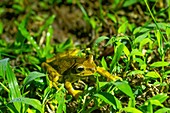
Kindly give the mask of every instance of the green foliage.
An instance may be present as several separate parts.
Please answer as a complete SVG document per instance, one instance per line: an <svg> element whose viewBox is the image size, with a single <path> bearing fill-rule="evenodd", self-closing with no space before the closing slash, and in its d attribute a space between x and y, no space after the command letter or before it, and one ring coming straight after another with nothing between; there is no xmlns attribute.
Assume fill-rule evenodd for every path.
<svg viewBox="0 0 170 113"><path fill-rule="evenodd" d="M169 23L170 17L170 3L167 1L166 7L156 8L163 2L154 0L116 0L108 5L105 1L99 0L97 6L91 7L93 3L88 6L88 1L86 5L81 1L77 0L69 0L65 1L59 0L53 0L49 1L45 0L38 1L38 5L27 6L24 0L15 0L8 5L5 1L0 3L0 14L3 18L3 15L7 14L5 19L10 18L15 26L10 28L4 19L0 20L0 50L0 112L22 113L29 112L49 112L53 109L57 113L68 112L68 105L73 105L78 113L89 113L103 108L108 110L109 112L154 113L170 112L168 100L169 98L169 77L170 73L169 69L170 63L170 27ZM55 53L63 52L73 48L77 48L87 50L86 54L93 54L96 62L97 66L102 66L112 74L121 77L123 80L113 81L108 81L96 73L95 76L84 81L89 83L82 83L85 88L83 94L76 99L67 93L63 82L57 84L57 88L50 88L49 83L50 81L46 74L41 73L41 63L47 59L55 55ZM79 8L83 17L82 23L85 21L90 27L87 31L86 28L80 36L83 36L88 33L88 37L78 37L75 39L74 35L68 35L67 40L57 44L56 38L58 39L61 37L53 37L58 33L59 26L55 24L57 20L63 19L66 20L67 14L63 18L54 8L64 6L76 5L76 8L69 8L72 10ZM38 29L34 31L34 28L31 28L29 22L33 21L38 20L39 24ZM68 26L64 26L64 30L74 34L78 34L81 32L79 31L67 29ZM12 34L5 33L9 29L16 32L12 35L13 39L11 43L8 37ZM39 10L35 10L39 5L43 15L39 15ZM82 46L80 42L86 41L86 40L90 41ZM76 17L71 20L68 20L66 25L75 19ZM136 7L135 11L132 11L133 7ZM47 12L52 10L53 14ZM139 18L136 12L140 13ZM10 5L10 10L6 10ZM99 9L96 13L94 9ZM12 17L8 16L13 13ZM148 7L146 9L142 7ZM131 13L125 11L131 11Z"/></svg>

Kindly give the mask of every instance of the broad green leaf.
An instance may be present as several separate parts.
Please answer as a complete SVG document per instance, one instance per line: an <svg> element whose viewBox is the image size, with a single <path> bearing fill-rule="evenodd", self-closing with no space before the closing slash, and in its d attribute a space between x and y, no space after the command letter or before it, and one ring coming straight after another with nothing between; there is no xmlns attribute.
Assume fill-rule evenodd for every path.
<svg viewBox="0 0 170 113"><path fill-rule="evenodd" d="M162 108L158 109L160 110L155 111L155 113L170 113L170 108L164 108L166 107Z"/></svg>
<svg viewBox="0 0 170 113"><path fill-rule="evenodd" d="M145 27L138 27L134 29L133 34L135 34L142 33L142 34L150 31L152 29L149 29Z"/></svg>
<svg viewBox="0 0 170 113"><path fill-rule="evenodd" d="M133 113L143 113L143 112L135 108L131 107L127 107L120 110L123 111Z"/></svg>
<svg viewBox="0 0 170 113"><path fill-rule="evenodd" d="M124 46L123 50L126 56L129 57L130 53L129 49L125 46ZM130 59L129 58L129 60L130 60Z"/></svg>
<svg viewBox="0 0 170 113"><path fill-rule="evenodd" d="M96 29L97 25L97 23L95 19L96 18L91 17L89 20L90 23L93 29Z"/></svg>
<svg viewBox="0 0 170 113"><path fill-rule="evenodd" d="M164 72L166 73L164 74L169 75L170 74L170 70L168 70Z"/></svg>
<svg viewBox="0 0 170 113"><path fill-rule="evenodd" d="M22 103L30 105L41 112L42 113L43 113L43 109L41 104L39 100L30 98L22 97L18 98L16 98L10 101L12 103L18 102L22 102Z"/></svg>
<svg viewBox="0 0 170 113"><path fill-rule="evenodd" d="M133 60L139 63L139 65L142 65L146 63L140 58L134 58Z"/></svg>
<svg viewBox="0 0 170 113"><path fill-rule="evenodd" d="M162 105L161 102L159 100L155 100L151 99L149 102L153 105L160 106L160 107L164 107L163 103Z"/></svg>
<svg viewBox="0 0 170 113"><path fill-rule="evenodd" d="M160 67L169 66L170 64L169 62L159 61L157 62L155 62L150 65L152 67Z"/></svg>
<svg viewBox="0 0 170 113"><path fill-rule="evenodd" d="M143 76L144 72L145 71L137 70L133 70L135 71L130 71L132 72L128 73L128 76L137 75L138 74L142 74Z"/></svg>
<svg viewBox="0 0 170 113"><path fill-rule="evenodd" d="M131 88L127 82L125 81L121 81L123 82L116 82L114 83L118 88L120 90L127 95L132 98L134 98L134 95Z"/></svg>
<svg viewBox="0 0 170 113"><path fill-rule="evenodd" d="M105 46L107 47L109 45L113 45L114 41L115 43L116 37L112 36L106 44Z"/></svg>
<svg viewBox="0 0 170 113"><path fill-rule="evenodd" d="M115 16L115 15L108 13L107 16L109 18L115 23L117 22L117 20Z"/></svg>
<svg viewBox="0 0 170 113"><path fill-rule="evenodd" d="M147 26L151 28L156 28L156 24L157 24L160 29L164 30L168 27L170 27L170 25L166 23L158 23L154 24L156 23L151 23Z"/></svg>
<svg viewBox="0 0 170 113"><path fill-rule="evenodd" d="M148 43L149 43L149 48L152 49L152 47L153 41L151 39L147 38L143 39L140 43L139 50L142 50L142 47Z"/></svg>
<svg viewBox="0 0 170 113"><path fill-rule="evenodd" d="M113 106L115 109L119 109L122 108L120 101L114 96L112 94L105 92L101 92L94 95L94 96L98 97L104 101L104 102L109 104Z"/></svg>
<svg viewBox="0 0 170 113"><path fill-rule="evenodd" d="M143 40L148 36L149 32L146 32L142 34L135 38L135 41L134 39L133 44L139 43Z"/></svg>
<svg viewBox="0 0 170 113"><path fill-rule="evenodd" d="M143 56L142 52L141 52L137 49L132 49L131 53L130 54L131 56L135 55L136 56Z"/></svg>
<svg viewBox="0 0 170 113"><path fill-rule="evenodd" d="M97 38L94 43L94 46L98 46L99 43L107 39L109 39L109 38L105 36L100 36L102 37Z"/></svg>
<svg viewBox="0 0 170 113"><path fill-rule="evenodd" d="M35 79L40 77L47 76L45 74L37 72L31 72L24 80L23 85L25 86L26 85Z"/></svg>
<svg viewBox="0 0 170 113"><path fill-rule="evenodd" d="M103 67L107 70L108 69L107 64L104 57L103 56L101 61L102 67Z"/></svg>
<svg viewBox="0 0 170 113"><path fill-rule="evenodd" d="M108 82L98 82L99 85L99 88L101 88L106 85L109 84ZM111 82L110 82L111 83Z"/></svg>
<svg viewBox="0 0 170 113"><path fill-rule="evenodd" d="M167 99L170 97L166 95L168 94L160 93L162 94L158 94L151 98L149 99L152 100L157 100L161 102L159 103L162 103Z"/></svg>
<svg viewBox="0 0 170 113"><path fill-rule="evenodd" d="M118 33L125 33L127 29L128 23L128 21L124 22L120 27L119 26Z"/></svg>
<svg viewBox="0 0 170 113"><path fill-rule="evenodd" d="M125 0L123 6L124 7L132 6L132 5L137 3L138 2L140 1L138 0Z"/></svg>
<svg viewBox="0 0 170 113"><path fill-rule="evenodd" d="M145 76L145 77L156 78L160 78L160 77L159 73L155 72L156 71L150 71L152 72L148 72Z"/></svg>

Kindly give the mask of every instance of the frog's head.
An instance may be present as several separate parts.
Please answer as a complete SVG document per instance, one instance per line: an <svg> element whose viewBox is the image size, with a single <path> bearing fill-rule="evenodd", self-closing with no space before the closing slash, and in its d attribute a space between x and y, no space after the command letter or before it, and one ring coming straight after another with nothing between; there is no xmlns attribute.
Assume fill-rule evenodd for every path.
<svg viewBox="0 0 170 113"><path fill-rule="evenodd" d="M71 69L71 74L79 76L88 76L93 75L96 71L96 65L93 60L93 56L91 55L89 55L88 58L81 63L77 63L74 67L74 68Z"/></svg>

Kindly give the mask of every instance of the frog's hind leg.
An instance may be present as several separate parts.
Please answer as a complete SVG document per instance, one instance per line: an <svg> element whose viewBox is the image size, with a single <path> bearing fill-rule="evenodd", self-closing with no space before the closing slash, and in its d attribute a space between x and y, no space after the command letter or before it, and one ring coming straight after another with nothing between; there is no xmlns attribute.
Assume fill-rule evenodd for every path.
<svg viewBox="0 0 170 113"><path fill-rule="evenodd" d="M75 90L73 87L71 82L66 80L65 82L65 86L69 93L73 95L73 98L74 96L77 100L78 96L83 92L80 90Z"/></svg>
<svg viewBox="0 0 170 113"><path fill-rule="evenodd" d="M58 89L57 85L57 81L58 81L60 76L61 76L55 69L48 64L44 62L43 64L42 62L42 66L47 72L48 74L49 72L48 78L49 76L50 83L50 87L54 86L57 90Z"/></svg>

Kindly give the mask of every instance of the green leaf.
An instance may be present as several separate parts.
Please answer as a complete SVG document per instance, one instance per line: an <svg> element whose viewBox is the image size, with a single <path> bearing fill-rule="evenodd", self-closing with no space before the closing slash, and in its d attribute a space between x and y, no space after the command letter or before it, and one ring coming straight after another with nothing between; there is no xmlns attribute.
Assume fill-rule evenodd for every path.
<svg viewBox="0 0 170 113"><path fill-rule="evenodd" d="M135 41L134 39L133 44L139 43L143 40L148 36L149 32L146 32L142 34L135 38Z"/></svg>
<svg viewBox="0 0 170 113"><path fill-rule="evenodd" d="M121 56L124 46L124 44L120 43L117 47L115 53L115 54L112 60L110 67L113 72L114 66L115 68L116 64L119 60Z"/></svg>
<svg viewBox="0 0 170 113"><path fill-rule="evenodd" d="M149 99L152 100L157 100L161 102L159 103L162 103L167 99L170 97L166 95L168 94L160 93L162 94L158 94L151 98Z"/></svg>
<svg viewBox="0 0 170 113"><path fill-rule="evenodd" d="M166 34L169 41L170 39L170 27L167 27L166 30ZM169 7L169 9L170 9L170 8Z"/></svg>
<svg viewBox="0 0 170 113"><path fill-rule="evenodd" d="M148 72L145 76L145 77L156 78L160 78L160 77L159 73L155 72L156 71L150 71L152 72Z"/></svg>
<svg viewBox="0 0 170 113"><path fill-rule="evenodd" d="M66 109L65 98L64 99L65 95L64 93L61 89L57 94L58 107L57 112L58 113L62 113L64 110L64 113L66 113ZM63 86L63 88L64 88L64 87Z"/></svg>
<svg viewBox="0 0 170 113"><path fill-rule="evenodd" d="M134 29L133 34L138 34L138 33L142 34L150 31L152 29L149 29L145 27L138 27Z"/></svg>
<svg viewBox="0 0 170 113"><path fill-rule="evenodd" d="M0 36L3 32L3 24L0 20Z"/></svg>
<svg viewBox="0 0 170 113"><path fill-rule="evenodd" d="M132 49L131 54L129 55L134 56L143 56L142 52L141 52L137 49Z"/></svg>
<svg viewBox="0 0 170 113"><path fill-rule="evenodd" d="M106 44L105 47L108 47L106 46L111 45L116 41L116 37L112 36Z"/></svg>
<svg viewBox="0 0 170 113"><path fill-rule="evenodd" d="M50 16L46 21L44 25L43 23L43 27L42 25L39 30L34 36L37 37L38 36L46 29L52 24L55 18L55 15Z"/></svg>
<svg viewBox="0 0 170 113"><path fill-rule="evenodd" d="M112 105L115 109L119 109L122 108L121 102L114 96L112 94L105 92L101 92L94 95L94 96L98 97L104 101L106 103Z"/></svg>
<svg viewBox="0 0 170 113"><path fill-rule="evenodd" d="M117 20L115 16L115 15L108 13L107 16L109 18L115 23L117 22Z"/></svg>
<svg viewBox="0 0 170 113"><path fill-rule="evenodd" d="M142 74L143 76L144 72L145 71L137 70L133 70L135 71L130 71L132 72L128 73L128 76L137 75L138 74Z"/></svg>
<svg viewBox="0 0 170 113"><path fill-rule="evenodd" d="M25 86L32 81L37 78L47 76L45 74L37 72L31 72L24 80L23 85Z"/></svg>
<svg viewBox="0 0 170 113"><path fill-rule="evenodd" d="M10 101L11 103L14 102L12 103L18 102L22 102L22 103L30 105L41 112L42 113L43 113L43 109L41 104L39 100L30 98L22 97L18 98L16 98Z"/></svg>
<svg viewBox="0 0 170 113"><path fill-rule="evenodd" d="M90 23L93 29L96 29L97 25L97 23L94 17L93 19L92 16L89 20Z"/></svg>
<svg viewBox="0 0 170 113"><path fill-rule="evenodd" d="M131 88L127 82L125 81L121 81L123 82L116 82L114 83L118 88L120 90L127 95L132 98L134 98L134 95Z"/></svg>
<svg viewBox="0 0 170 113"><path fill-rule="evenodd" d="M40 56L41 56L40 49L40 48L37 43L27 30L25 27L26 21L26 19L24 19L20 24L18 27L19 31L23 37L25 37L31 44L35 49L36 51L39 55Z"/></svg>
<svg viewBox="0 0 170 113"><path fill-rule="evenodd" d="M123 50L126 56L129 58L130 53L129 49L124 45L124 49ZM131 59L129 59L129 60L130 60Z"/></svg>
<svg viewBox="0 0 170 113"><path fill-rule="evenodd" d="M17 110L14 106L13 103L9 103L8 102L7 107L10 112L11 113L21 113L18 111Z"/></svg>
<svg viewBox="0 0 170 113"><path fill-rule="evenodd" d="M107 85L107 84L109 84L108 82L98 82L99 85L99 88L101 88ZM110 82L111 83L111 82Z"/></svg>
<svg viewBox="0 0 170 113"><path fill-rule="evenodd" d="M63 52L68 49L73 47L73 42L72 38L69 38L64 42L56 45L56 52Z"/></svg>
<svg viewBox="0 0 170 113"><path fill-rule="evenodd" d="M105 41L103 40L109 39L109 38L105 36L100 36L102 37L97 38L94 43L94 46L98 46L100 42Z"/></svg>
<svg viewBox="0 0 170 113"><path fill-rule="evenodd" d="M154 68L155 67L160 67L169 66L169 62L159 61L157 62L155 62L150 65L150 66Z"/></svg>
<svg viewBox="0 0 170 113"><path fill-rule="evenodd" d="M120 110L123 111L133 113L143 113L143 112L135 108L131 107L127 107Z"/></svg>
<svg viewBox="0 0 170 113"><path fill-rule="evenodd" d="M53 29L51 25L49 25L48 30L46 37L46 43L43 53L42 58L43 58L48 55L49 55L49 53L53 50L52 46L50 42L51 42L51 39L53 35Z"/></svg>
<svg viewBox="0 0 170 113"><path fill-rule="evenodd" d="M2 76L4 80L6 80L5 73L7 66L9 58L4 59L0 60L0 76Z"/></svg>
<svg viewBox="0 0 170 113"><path fill-rule="evenodd" d="M118 31L119 35L121 33L125 33L127 29L128 23L128 21L124 22L119 28Z"/></svg>
<svg viewBox="0 0 170 113"><path fill-rule="evenodd" d="M143 39L140 43L139 50L142 50L142 47L148 43L149 43L149 48L152 49L152 47L153 41L151 39L147 38Z"/></svg>
<svg viewBox="0 0 170 113"><path fill-rule="evenodd" d="M157 113L170 113L170 108L162 108L156 111L154 112Z"/></svg>
<svg viewBox="0 0 170 113"><path fill-rule="evenodd" d="M20 89L15 75L12 70L9 64L7 62L6 73L7 81L9 86L10 94L10 100L12 100L12 99L21 97ZM14 104L15 108L18 110L18 113L21 109L21 103L17 103L19 102L15 103Z"/></svg>
<svg viewBox="0 0 170 113"><path fill-rule="evenodd" d="M165 106L162 104L161 103L159 100L153 100L152 98L149 102L153 105L163 107Z"/></svg>
<svg viewBox="0 0 170 113"><path fill-rule="evenodd" d="M132 5L137 3L138 2L140 1L138 0L125 0L123 6L124 7L132 6Z"/></svg>
<svg viewBox="0 0 170 113"><path fill-rule="evenodd" d="M103 56L101 61L102 67L103 67L107 70L108 69L107 64L104 57Z"/></svg>

